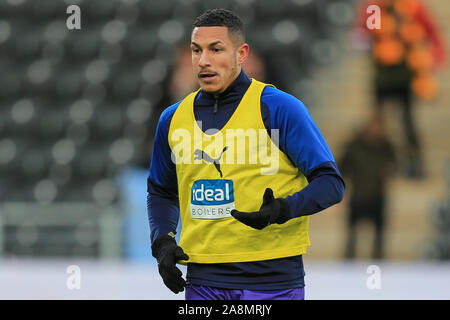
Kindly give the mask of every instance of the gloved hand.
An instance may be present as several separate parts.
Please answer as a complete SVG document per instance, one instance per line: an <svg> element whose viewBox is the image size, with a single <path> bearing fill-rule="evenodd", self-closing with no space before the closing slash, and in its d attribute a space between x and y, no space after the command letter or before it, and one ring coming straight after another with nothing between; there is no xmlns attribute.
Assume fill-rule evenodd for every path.
<svg viewBox="0 0 450 320"><path fill-rule="evenodd" d="M187 260L190 258L183 251L181 247L177 245L176 240L171 235L164 235L157 238L152 245L152 253L158 262L158 269L164 283L170 290L176 294L183 291L186 284L186 281L182 277L182 273L180 269L176 267L177 260Z"/></svg>
<svg viewBox="0 0 450 320"><path fill-rule="evenodd" d="M241 212L235 209L231 211L231 215L236 219L241 222L253 228L260 230L266 227L271 224L275 223L280 224L284 223L290 219L290 210L288 200L280 198L275 199L273 193L272 189L268 188L265 191L263 198L263 202L261 206L259 211L255 212Z"/></svg>

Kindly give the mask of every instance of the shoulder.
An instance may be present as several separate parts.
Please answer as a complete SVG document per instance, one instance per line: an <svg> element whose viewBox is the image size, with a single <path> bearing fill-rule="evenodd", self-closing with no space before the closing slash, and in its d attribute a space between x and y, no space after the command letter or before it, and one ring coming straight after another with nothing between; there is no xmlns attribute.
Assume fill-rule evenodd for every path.
<svg viewBox="0 0 450 320"><path fill-rule="evenodd" d="M267 108L270 115L271 128L280 128L286 124L290 124L296 127L300 126L305 127L304 123L308 123L312 121L311 116L306 106L301 100L294 96L279 89L270 86L266 86L263 91L261 97L261 104Z"/></svg>
<svg viewBox="0 0 450 320"><path fill-rule="evenodd" d="M187 95L182 99L163 110L160 117L160 122L165 121L166 123L170 121L176 112L179 108L182 102L187 99L194 97L197 101L200 95L198 90L192 92Z"/></svg>
<svg viewBox="0 0 450 320"><path fill-rule="evenodd" d="M179 101L163 110L162 114L161 112L160 120L166 121L173 116L173 115L178 108L182 101L181 99L180 101Z"/></svg>
<svg viewBox="0 0 450 320"><path fill-rule="evenodd" d="M284 112L288 113L292 113L307 112L307 108L301 100L294 96L288 93L274 87L270 86L266 86L263 91L261 97L261 101L265 104L271 109L279 109Z"/></svg>

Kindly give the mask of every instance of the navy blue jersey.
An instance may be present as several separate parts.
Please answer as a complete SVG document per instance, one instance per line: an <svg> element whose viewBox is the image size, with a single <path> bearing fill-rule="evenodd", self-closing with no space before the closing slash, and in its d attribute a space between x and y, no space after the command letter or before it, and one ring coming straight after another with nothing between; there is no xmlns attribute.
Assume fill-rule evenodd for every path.
<svg viewBox="0 0 450 320"><path fill-rule="evenodd" d="M269 134L271 129L279 129L279 147L296 167L305 175L309 182L308 186L286 198L289 202L292 217L297 217L314 214L342 200L345 186L332 154L323 137L303 103L295 97L275 88L269 86L264 89L261 98L261 112L265 126ZM233 289L266 290L277 290L304 286L304 272L302 256L296 256L279 259L240 263L200 264L188 263L187 278L188 283ZM164 110L159 120L155 137L148 181L148 212L152 243L158 236L166 234L176 229L179 217L176 170L175 165L171 160L171 150L168 143L168 133L171 119L181 101ZM216 99L213 95L201 90L195 99L194 112L196 120L201 121L203 131L214 129L220 130L227 122L236 109L251 82L243 70L235 81Z"/></svg>

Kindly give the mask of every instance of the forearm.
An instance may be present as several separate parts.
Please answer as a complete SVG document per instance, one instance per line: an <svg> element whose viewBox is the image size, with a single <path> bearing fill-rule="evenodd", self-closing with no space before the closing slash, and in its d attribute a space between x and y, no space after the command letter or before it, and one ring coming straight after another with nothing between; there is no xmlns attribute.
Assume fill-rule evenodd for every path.
<svg viewBox="0 0 450 320"><path fill-rule="evenodd" d="M166 235L171 232L175 231L177 227L179 216L179 211L178 198L174 194L174 193L161 187L154 183L149 179L148 185L147 206L147 210L150 228L150 233L151 243L155 242L155 239L162 235Z"/></svg>
<svg viewBox="0 0 450 320"><path fill-rule="evenodd" d="M302 190L286 198L289 203L291 218L294 218L304 216L311 215L327 208L341 201L343 197L345 186L343 181L338 175L325 174L314 179Z"/></svg>

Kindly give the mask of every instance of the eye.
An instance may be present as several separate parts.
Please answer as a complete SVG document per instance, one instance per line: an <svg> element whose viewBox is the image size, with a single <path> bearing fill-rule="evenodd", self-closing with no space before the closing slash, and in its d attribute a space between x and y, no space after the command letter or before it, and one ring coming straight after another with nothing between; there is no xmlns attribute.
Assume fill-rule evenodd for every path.
<svg viewBox="0 0 450 320"><path fill-rule="evenodd" d="M215 53L220 52L223 50L220 48L215 48L214 47L213 52L217 52Z"/></svg>
<svg viewBox="0 0 450 320"><path fill-rule="evenodd" d="M191 49L193 53L199 53L200 51L200 50L196 48L193 48Z"/></svg>

